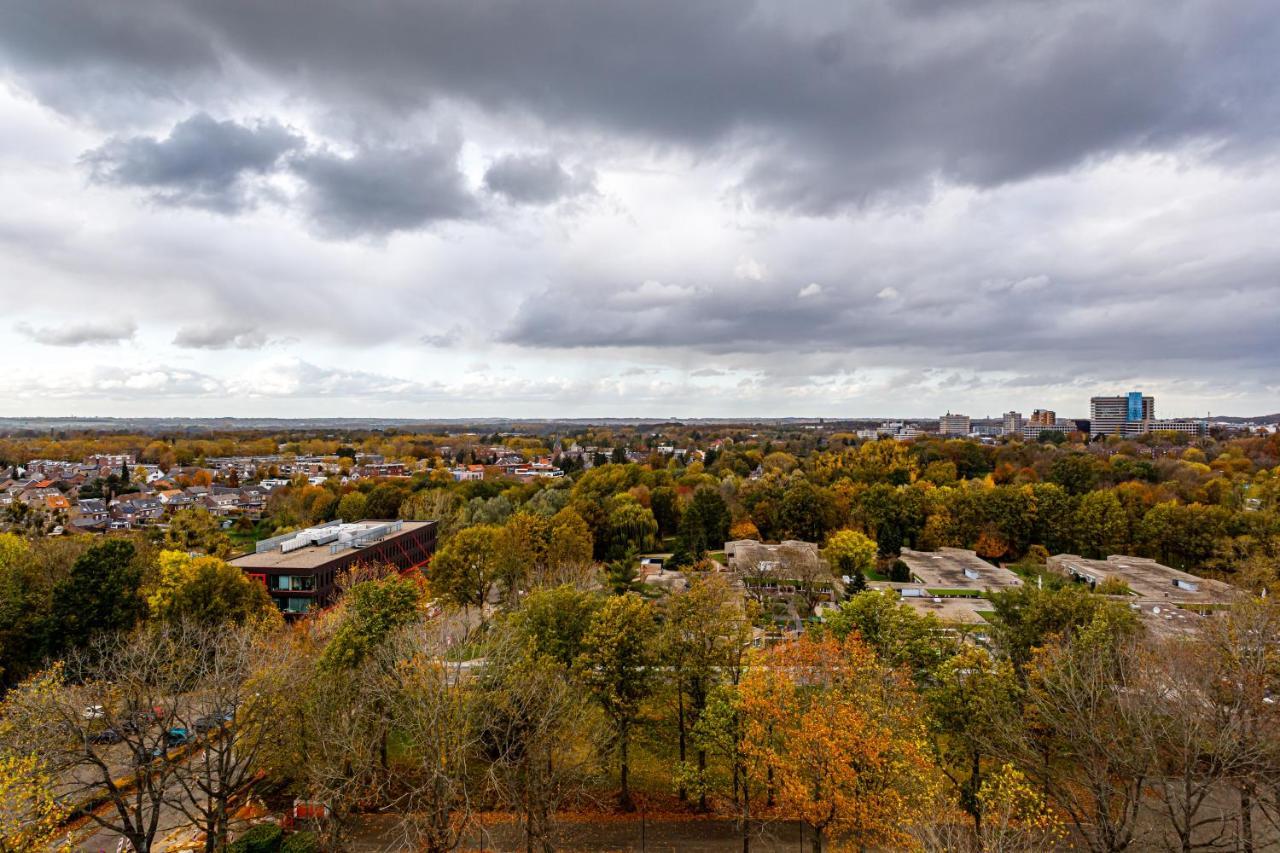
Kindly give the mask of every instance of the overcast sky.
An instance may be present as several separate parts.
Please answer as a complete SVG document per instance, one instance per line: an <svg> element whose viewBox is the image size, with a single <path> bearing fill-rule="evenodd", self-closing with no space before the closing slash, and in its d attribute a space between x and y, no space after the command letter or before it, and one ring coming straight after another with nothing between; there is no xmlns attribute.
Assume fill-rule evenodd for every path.
<svg viewBox="0 0 1280 853"><path fill-rule="evenodd" d="M1280 410L1280 23L1274 2L1156 0L843 0L757 4L736 0L433 2L426 0L0 0L0 414L364 416L936 416L948 409L977 416L1042 407L1086 417L1089 395L1140 389L1157 396L1157 415L1260 414Z"/></svg>

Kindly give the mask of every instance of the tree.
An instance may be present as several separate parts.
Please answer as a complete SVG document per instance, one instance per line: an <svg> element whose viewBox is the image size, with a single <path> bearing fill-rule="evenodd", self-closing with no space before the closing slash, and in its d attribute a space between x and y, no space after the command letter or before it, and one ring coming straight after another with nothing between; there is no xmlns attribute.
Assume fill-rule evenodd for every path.
<svg viewBox="0 0 1280 853"><path fill-rule="evenodd" d="M557 512L551 519L551 532L547 547L547 573L543 583L585 582L593 564L593 541L589 526L574 509L566 507Z"/></svg>
<svg viewBox="0 0 1280 853"><path fill-rule="evenodd" d="M610 499L607 517L609 553L614 559L631 552L643 552L649 550L654 544L657 534L657 523L651 511L642 505L630 494L621 494Z"/></svg>
<svg viewBox="0 0 1280 853"><path fill-rule="evenodd" d="M609 598L597 613L583 641L583 651L577 662L578 676L591 692L613 727L614 744L618 758L620 786L618 806L624 813L635 810L629 786L629 752L632 730L636 723L642 702L652 693L655 675L657 628L650 605L633 593Z"/></svg>
<svg viewBox="0 0 1280 853"><path fill-rule="evenodd" d="M44 762L37 755L16 753L0 749L0 851L10 852L58 849L57 840L67 809L56 798L54 782Z"/></svg>
<svg viewBox="0 0 1280 853"><path fill-rule="evenodd" d="M482 618L490 590L497 579L499 560L498 546L501 529L492 525L477 525L462 530L434 556L430 572L430 584L434 593L463 608L475 607L480 609Z"/></svg>
<svg viewBox="0 0 1280 853"><path fill-rule="evenodd" d="M1136 618L1126 607L1094 595L1075 585L1041 588L1027 585L1015 589L991 594L993 631L997 648L1008 657L1020 672L1031 659L1033 650L1043 646L1053 638L1068 638L1081 627L1090 623L1100 610L1108 610L1113 621L1136 627Z"/></svg>
<svg viewBox="0 0 1280 853"><path fill-rule="evenodd" d="M800 476L795 476L784 492L779 512L779 521L783 529L789 537L810 542L820 542L833 522L833 506L829 493Z"/></svg>
<svg viewBox="0 0 1280 853"><path fill-rule="evenodd" d="M347 521L355 521L366 518L366 508L367 500L364 494L358 491L352 491L343 495L339 500L337 508L337 517Z"/></svg>
<svg viewBox="0 0 1280 853"><path fill-rule="evenodd" d="M197 507L178 511L174 514L165 533L164 542L166 548L185 552L198 551L224 559L232 555L233 549L231 541L221 530L219 521L204 508Z"/></svg>
<svg viewBox="0 0 1280 853"><path fill-rule="evenodd" d="M85 812L90 821L127 839L136 852L150 851L183 760L184 747L174 743L172 731L194 732L196 687L205 664L199 652L202 634L198 628L183 626L160 626L135 632L99 634L84 648L72 648L64 663L30 678L6 695L0 728L4 749L37 757L53 776L68 783L59 793L69 802L100 796L106 807ZM122 772L119 761L123 754L132 766Z"/></svg>
<svg viewBox="0 0 1280 853"><path fill-rule="evenodd" d="M145 603L140 593L142 570L134 561L136 551L132 543L118 539L112 539L90 548L75 561L67 578L56 584L53 595L53 618L56 628L55 643L61 645L83 641L97 633L129 630L145 612Z"/></svg>
<svg viewBox="0 0 1280 853"><path fill-rule="evenodd" d="M942 637L941 626L932 614L921 615L904 603L890 590L864 592L852 596L826 618L823 630L840 641L852 635L871 647L882 661L893 667L907 667L922 680L952 651L952 643Z"/></svg>
<svg viewBox="0 0 1280 853"><path fill-rule="evenodd" d="M320 667L333 671L353 668L360 665L388 640L392 633L417 619L421 594L415 583L408 578L392 575L385 578L357 583L343 596L341 622L320 658Z"/></svg>
<svg viewBox="0 0 1280 853"><path fill-rule="evenodd" d="M965 646L935 669L932 686L926 691L931 733L941 769L957 790L961 807L973 818L976 835L983 837L983 788L986 783L982 760L994 754L999 736L1020 713L1020 692L1012 666L1007 660L998 660L980 648Z"/></svg>
<svg viewBox="0 0 1280 853"><path fill-rule="evenodd" d="M589 769L582 749L577 749L583 730L582 721L588 711L584 697L555 657L541 654L528 641L520 625L500 626L486 645L486 665L480 676L473 703L480 740L488 760L487 778L499 801L514 812L522 830L527 851L538 849L547 853L554 849L550 835L558 806L579 791Z"/></svg>
<svg viewBox="0 0 1280 853"><path fill-rule="evenodd" d="M55 580L45 566L38 561L26 541L12 533L0 533L0 678L5 686L11 685L28 676L40 666L46 652L48 623L53 601L52 594Z"/></svg>
<svg viewBox="0 0 1280 853"><path fill-rule="evenodd" d="M1143 671L1149 664L1135 638L1133 623L1114 618L1115 610L1100 609L1086 626L1062 642L1038 649L1028 670L1028 718L1024 736L1016 750L1019 768L1035 781L1065 813L1091 852L1108 853L1127 849L1134 843L1143 796L1153 768L1154 751L1144 735L1149 707L1139 687Z"/></svg>
<svg viewBox="0 0 1280 853"><path fill-rule="evenodd" d="M264 620L279 622L278 613L263 584L250 579L239 569L215 557L194 557L181 551L161 551L157 559L158 572L156 584L146 597L151 618L175 623L188 620L201 625L248 624Z"/></svg>
<svg viewBox="0 0 1280 853"><path fill-rule="evenodd" d="M846 529L836 532L828 539L825 554L828 563L833 566L838 574L852 579L852 588L854 592L860 592L866 588L866 575L874 568L877 554L877 545L873 540L859 532Z"/></svg>
<svg viewBox="0 0 1280 853"><path fill-rule="evenodd" d="M1085 494L1092 490L1098 478L1097 464L1092 456L1084 453L1059 453L1050 465L1048 480L1061 486L1068 494L1077 496Z"/></svg>
<svg viewBox="0 0 1280 853"><path fill-rule="evenodd" d="M851 635L841 643L832 638L820 641L807 637L772 647L748 671L742 684L742 710L745 723L744 749L756 759L754 766L772 770L772 780L756 778L758 784L773 784L780 812L811 829L815 853L819 853L828 837L859 846L899 848L910 845L909 827L920 818L936 794L936 778L929 759L923 719L909 683L877 659L872 649Z"/></svg>
<svg viewBox="0 0 1280 853"><path fill-rule="evenodd" d="M1092 558L1103 558L1110 554L1119 553L1123 550L1128 527L1127 516L1116 495L1110 491L1095 491L1081 496L1075 515L1075 531L1082 555Z"/></svg>
<svg viewBox="0 0 1280 853"><path fill-rule="evenodd" d="M201 661L193 691L198 696L185 723L194 731L205 735L201 748L178 765L174 777L181 792L167 799L204 835L206 853L225 850L232 825L231 799L259 773L259 758L281 737L281 728L269 692L259 689L258 678L274 638L257 630L256 626L244 627L209 624L195 630L193 654Z"/></svg>
<svg viewBox="0 0 1280 853"><path fill-rule="evenodd" d="M510 623L521 638L530 643L537 653L556 662L567 672L582 653L586 636L602 601L597 595L566 584L558 587L535 590L523 600L521 608L510 615Z"/></svg>
<svg viewBox="0 0 1280 853"><path fill-rule="evenodd" d="M687 745L691 732L705 711L710 695L718 683L742 657L751 640L751 624L738 599L726 582L718 575L693 578L688 590L672 594L665 603L661 640L664 660L676 687L679 758L684 771ZM702 781L707 773L707 749L699 746L696 757L696 778L699 782L699 810L707 810L706 788Z"/></svg>

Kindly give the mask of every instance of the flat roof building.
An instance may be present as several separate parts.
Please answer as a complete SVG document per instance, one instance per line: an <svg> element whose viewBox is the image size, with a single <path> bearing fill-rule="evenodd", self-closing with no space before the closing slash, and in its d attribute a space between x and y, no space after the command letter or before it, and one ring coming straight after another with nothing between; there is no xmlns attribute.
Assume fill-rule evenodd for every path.
<svg viewBox="0 0 1280 853"><path fill-rule="evenodd" d="M939 434L946 436L968 436L971 431L971 421L970 416L948 413L939 419Z"/></svg>
<svg viewBox="0 0 1280 853"><path fill-rule="evenodd" d="M974 551L947 547L934 552L925 552L902 548L899 557L907 566L915 583L927 589L971 590L975 592L1007 590L1022 585L1022 579L1012 571L993 565L980 557Z"/></svg>
<svg viewBox="0 0 1280 853"><path fill-rule="evenodd" d="M1237 600L1241 594L1237 589L1223 582L1198 576L1160 564L1152 559L1113 554L1105 560L1088 559L1075 555L1063 554L1050 557L1047 563L1048 568L1094 586L1109 578L1122 581L1138 600L1161 602L1172 604L1226 604Z"/></svg>
<svg viewBox="0 0 1280 853"><path fill-rule="evenodd" d="M389 521L371 520L349 523L339 520L257 542L255 553L232 559L231 564L241 569L247 576L264 584L273 601L286 616L296 616L331 604L340 573L356 565L389 565L402 572L428 564L436 548L437 521Z"/></svg>
<svg viewBox="0 0 1280 853"><path fill-rule="evenodd" d="M1154 398L1135 391L1124 395L1110 396L1096 396L1091 398L1091 430L1093 434L1104 435L1121 435L1136 429L1138 433L1147 431L1147 423L1155 419Z"/></svg>

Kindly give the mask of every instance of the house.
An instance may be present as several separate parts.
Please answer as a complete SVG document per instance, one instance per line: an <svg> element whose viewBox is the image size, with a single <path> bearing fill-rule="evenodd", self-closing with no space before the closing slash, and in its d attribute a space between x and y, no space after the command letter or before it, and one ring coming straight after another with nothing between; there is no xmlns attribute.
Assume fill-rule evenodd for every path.
<svg viewBox="0 0 1280 853"><path fill-rule="evenodd" d="M197 498L179 489L170 489L158 493L156 497L166 510L171 513L194 506Z"/></svg>
<svg viewBox="0 0 1280 853"><path fill-rule="evenodd" d="M163 518L165 510L159 500L148 496L127 496L114 502L111 508L112 520L124 522L131 526L140 526Z"/></svg>
<svg viewBox="0 0 1280 853"><path fill-rule="evenodd" d="M203 505L211 514L221 516L233 514L240 510L240 497L237 491L226 493L210 493L203 496Z"/></svg>
<svg viewBox="0 0 1280 853"><path fill-rule="evenodd" d="M76 508L78 518L89 521L96 522L104 522L109 518L109 514L105 501L98 499L84 499L79 501Z"/></svg>
<svg viewBox="0 0 1280 853"><path fill-rule="evenodd" d="M46 495L44 498L45 508L51 512L69 512L71 509L70 501L63 495L59 493L55 495Z"/></svg>

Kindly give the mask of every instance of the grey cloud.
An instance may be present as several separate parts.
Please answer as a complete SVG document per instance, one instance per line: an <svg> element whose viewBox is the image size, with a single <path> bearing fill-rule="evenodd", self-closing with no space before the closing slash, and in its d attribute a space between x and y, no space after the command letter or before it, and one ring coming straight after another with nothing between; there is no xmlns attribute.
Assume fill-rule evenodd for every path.
<svg viewBox="0 0 1280 853"><path fill-rule="evenodd" d="M1280 101L1271 83L1280 72L1280 18L1264 0L1243 0L1228 7L1178 0L947 3L809 2L779 4L713 0L703 3L594 4L562 0L533 4L492 0L474 3L318 0L307 5L306 38L299 38L297 15L286 5L233 0L84 4L64 19L41 0L17 0L20 26L0 29L0 52L25 80L58 69L70 76L101 72L82 92L87 101L132 80L141 66L181 82L248 66L286 91L302 91L324 109L379 103L392 116L463 100L495 115L532 116L558 131L685 147L700 156L728 156L745 169L742 190L763 205L821 215L901 192L927 192L935 179L989 186L1074 166L1121 151L1168 151L1193 142L1239 153L1273 137L1280 122ZM133 55L130 21L190 50L187 62L178 50L150 48Z"/></svg>
<svg viewBox="0 0 1280 853"><path fill-rule="evenodd" d="M594 191L594 176L589 170L569 171L551 154L506 155L494 161L484 175L484 184L490 191L501 195L513 203L543 205L589 193Z"/></svg>
<svg viewBox="0 0 1280 853"><path fill-rule="evenodd" d="M84 345L115 345L132 339L137 331L137 324L132 319L120 319L71 323L66 325L47 327L33 327L23 321L15 324L15 330L39 344L62 347L74 347Z"/></svg>
<svg viewBox="0 0 1280 853"><path fill-rule="evenodd" d="M143 136L113 139L83 155L82 161L88 165L94 180L100 183L143 188L156 200L164 204L196 207L233 214L255 202L245 181L249 176L271 174L287 153L298 149L304 144L301 137L274 121L262 121L252 125L242 125L233 121L218 121L204 113L198 113L174 126L166 139Z"/></svg>
<svg viewBox="0 0 1280 853"><path fill-rule="evenodd" d="M324 150L295 158L292 169L307 184L302 199L308 214L322 232L331 237L381 236L398 231L414 230L436 222L464 219L478 215L478 205L466 185L457 164L457 147L445 144L434 144L411 148L362 148L349 158Z"/></svg>
<svg viewBox="0 0 1280 853"><path fill-rule="evenodd" d="M219 350L231 348L249 350L260 349L266 345L268 341L266 334L260 330L247 326L189 326L180 328L173 339L173 344L179 348Z"/></svg>

